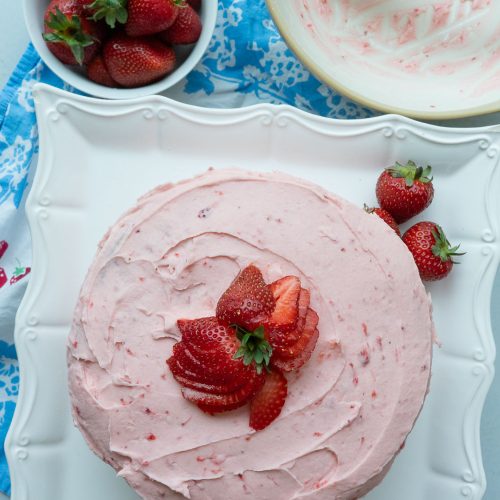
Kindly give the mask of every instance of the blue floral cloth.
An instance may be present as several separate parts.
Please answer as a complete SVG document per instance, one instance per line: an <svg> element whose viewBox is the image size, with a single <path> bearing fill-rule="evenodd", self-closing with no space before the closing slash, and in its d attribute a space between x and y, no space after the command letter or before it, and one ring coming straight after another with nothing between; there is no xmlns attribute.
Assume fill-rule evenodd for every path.
<svg viewBox="0 0 500 500"><path fill-rule="evenodd" d="M235 107L261 102L286 103L320 115L338 118L358 118L372 116L373 112L350 101L333 91L313 77L288 49L269 16L264 0L219 0L219 7L217 25L209 47L199 64L184 81L168 92L170 97L202 106L221 107ZM14 411L19 383L19 373L13 339L15 313L24 292L31 268L31 245L23 208L24 200L35 165L38 148L37 128L32 91L33 84L42 81L70 91L75 91L51 72L41 61L34 48L30 44L0 96L0 382L0 440L2 446ZM0 452L0 491L10 494L10 481L3 446Z"/></svg>

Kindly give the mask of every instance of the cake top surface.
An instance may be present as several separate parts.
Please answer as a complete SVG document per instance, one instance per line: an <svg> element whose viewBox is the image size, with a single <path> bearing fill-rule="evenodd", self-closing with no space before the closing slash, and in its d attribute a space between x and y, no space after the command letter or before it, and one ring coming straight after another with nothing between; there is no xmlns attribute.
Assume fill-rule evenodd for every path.
<svg viewBox="0 0 500 500"><path fill-rule="evenodd" d="M316 185L279 173L254 173L236 170L212 170L198 177L173 185L164 185L147 194L112 227L103 240L82 289L69 342L69 378L75 420L92 449L122 474L143 498L239 498L246 493L259 500L267 498L288 500L299 497L349 499L362 495L379 482L403 444L423 404L429 380L433 329L429 301L412 258L399 237L382 221ZM213 315L217 301L241 269L255 263L269 282L287 274L298 276L311 293L311 303L319 316L319 339L310 361L301 370L288 374L288 396L281 414L269 427L257 432L248 426L248 407L211 417L183 398L166 362L180 336L176 323L179 318L197 318Z"/></svg>

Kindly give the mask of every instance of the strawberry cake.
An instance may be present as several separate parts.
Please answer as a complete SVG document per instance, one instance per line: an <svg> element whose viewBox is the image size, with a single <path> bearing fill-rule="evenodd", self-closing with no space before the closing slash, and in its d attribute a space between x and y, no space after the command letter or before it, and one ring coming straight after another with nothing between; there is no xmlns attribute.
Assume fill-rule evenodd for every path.
<svg viewBox="0 0 500 500"><path fill-rule="evenodd" d="M398 235L384 221L309 182L279 173L259 173L236 170L212 170L193 179L159 187L146 195L112 227L102 241L82 288L68 345L69 383L74 419L91 449L118 472L146 500L190 498L196 500L243 499L268 500L349 500L363 496L384 478L421 411L429 384L433 330L430 302L412 257Z"/></svg>

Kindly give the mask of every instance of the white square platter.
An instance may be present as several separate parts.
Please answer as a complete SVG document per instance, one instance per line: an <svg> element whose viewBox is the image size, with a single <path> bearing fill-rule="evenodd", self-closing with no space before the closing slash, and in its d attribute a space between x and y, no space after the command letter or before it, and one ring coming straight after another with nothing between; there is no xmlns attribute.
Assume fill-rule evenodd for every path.
<svg viewBox="0 0 500 500"><path fill-rule="evenodd" d="M6 445L13 483L12 500L131 500L139 497L106 465L90 452L80 434L72 425L66 378L66 340L80 287L99 241L109 226L143 193L161 183L185 179L210 168L236 167L266 171L279 170L311 180L359 205L375 203L374 185L381 169L397 161L413 160L434 166L436 196L432 205L419 218L440 222L452 243L461 242L466 254L447 280L429 285L434 305L434 316L441 347L435 347L430 393L413 432L384 482L365 498L372 500L481 500L486 487L479 437L479 425L484 400L493 377L495 348L490 321L490 295L500 256L500 132L494 128L468 129L439 128L392 115L357 121L337 121L318 117L287 106L260 105L230 110L196 108L158 96L115 102L79 97L39 83L34 90L40 137L40 154L35 178L26 206L33 242L33 273L17 316L15 336L21 371L21 387L18 405Z"/></svg>

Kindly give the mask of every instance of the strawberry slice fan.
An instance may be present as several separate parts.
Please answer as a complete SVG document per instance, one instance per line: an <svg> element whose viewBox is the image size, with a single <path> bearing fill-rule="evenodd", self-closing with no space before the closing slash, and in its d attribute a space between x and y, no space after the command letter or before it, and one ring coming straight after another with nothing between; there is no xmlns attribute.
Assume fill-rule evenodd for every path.
<svg viewBox="0 0 500 500"><path fill-rule="evenodd" d="M215 316L196 319L179 319L177 323L182 339L174 345L172 355L167 361L173 376L180 385L183 397L195 404L204 412L214 414L233 410L250 403L250 427L256 430L264 429L280 415L287 396L287 380L284 374L300 368L309 360L318 340L318 315L310 306L310 291L301 287L301 280L295 276L287 276L267 285L260 270L254 265L250 265L241 271L218 301Z"/></svg>

